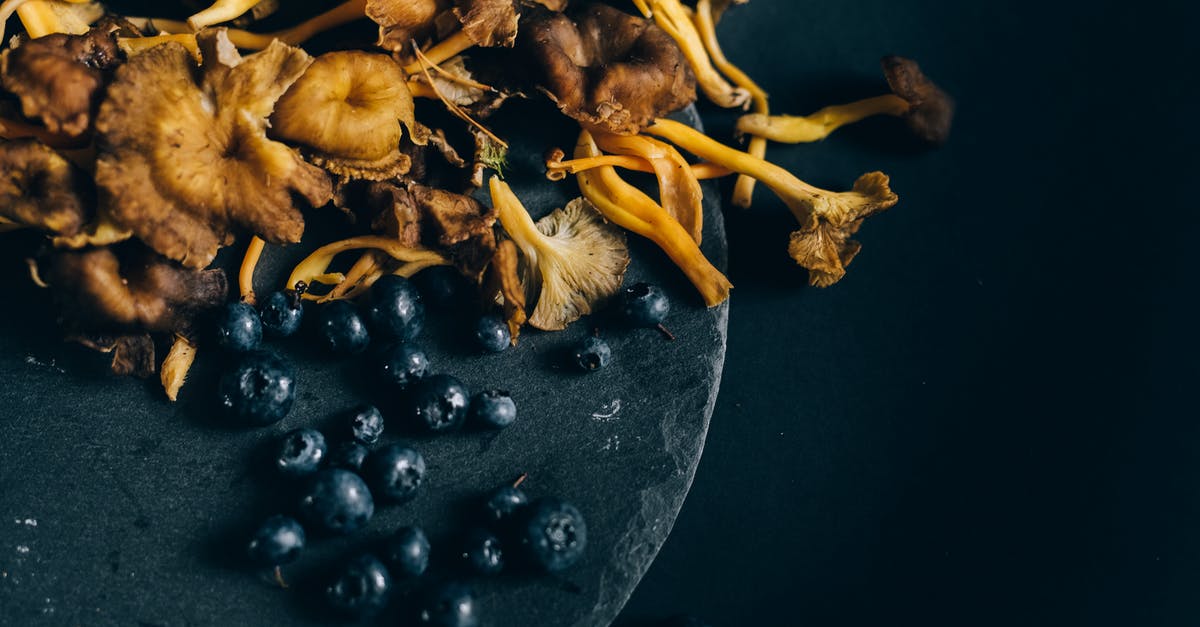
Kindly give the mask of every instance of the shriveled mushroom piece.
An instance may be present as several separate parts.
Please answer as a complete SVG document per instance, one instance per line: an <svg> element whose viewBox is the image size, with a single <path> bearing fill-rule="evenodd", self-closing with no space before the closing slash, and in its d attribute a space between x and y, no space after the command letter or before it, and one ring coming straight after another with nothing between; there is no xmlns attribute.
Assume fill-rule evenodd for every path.
<svg viewBox="0 0 1200 627"><path fill-rule="evenodd" d="M88 330L111 331L185 332L189 330L198 314L224 302L228 288L224 272L218 269L199 271L188 269L139 246L123 248L120 256L113 248L97 248L81 251L54 251L44 262L42 275L50 286L66 317L74 327Z"/></svg>
<svg viewBox="0 0 1200 627"><path fill-rule="evenodd" d="M22 139L0 143L0 222L39 228L58 235L73 235L79 232L88 219L91 194L91 181L56 151L34 140Z"/></svg>
<svg viewBox="0 0 1200 627"><path fill-rule="evenodd" d="M198 73L187 50L172 42L145 51L119 67L95 124L101 139L95 179L114 223L129 229L160 254L194 268L207 267L220 247L230 242L234 226L242 225L268 242L279 244L299 242L305 220L292 200L295 192L313 206L321 206L331 198L331 184L323 170L305 162L294 148L266 138L265 128L276 101L313 61L304 51L276 42L262 52L242 58L221 30L197 34L205 62Z"/></svg>
<svg viewBox="0 0 1200 627"><path fill-rule="evenodd" d="M111 69L122 61L123 57L117 45L118 25L106 20L83 35L54 34L22 42L0 54L0 79L5 89L19 97L24 116L42 121L48 131L73 136L81 135L89 128L111 74Z"/></svg>
<svg viewBox="0 0 1200 627"><path fill-rule="evenodd" d="M310 159L339 177L384 180L406 173L411 166L411 159L399 149L404 127L412 141L424 145L425 139L416 135L413 99L399 65L390 56L359 51L338 51L320 55L280 98L271 117L271 136L312 148Z"/></svg>
<svg viewBox="0 0 1200 627"><path fill-rule="evenodd" d="M953 99L924 75L915 61L897 56L883 57L881 63L885 77L893 93L844 104L829 106L807 116L799 116L751 114L742 117L737 124L739 132L787 143L820 141L840 127L876 115L890 115L904 119L912 132L921 139L935 145L945 143L952 125L954 106Z"/></svg>
<svg viewBox="0 0 1200 627"><path fill-rule="evenodd" d="M570 17L561 13L541 13L527 16L519 38L521 47L528 51L536 62L539 84L564 113L586 125L621 134L635 134L653 119L683 107L696 100L695 79L679 49L668 35L651 22L604 5L590 4Z"/></svg>
<svg viewBox="0 0 1200 627"><path fill-rule="evenodd" d="M126 335L107 335L87 334L68 337L68 341L77 342L93 350L112 355L111 370L114 374L121 376L132 375L139 378L147 378L155 372L155 345L152 337L146 333L133 333Z"/></svg>
<svg viewBox="0 0 1200 627"><path fill-rule="evenodd" d="M391 52L406 56L411 50L411 41L423 41L435 32L437 16L451 7L451 0L366 0L365 12L367 17L379 25L379 37L377 45Z"/></svg>
<svg viewBox="0 0 1200 627"><path fill-rule="evenodd" d="M497 217L496 210L488 208L471 197L447 191L414 184L410 186L410 193L421 214L427 241L432 245L447 252L448 256L462 273L469 277L479 277L493 258L496 248L496 242L493 227Z"/></svg>

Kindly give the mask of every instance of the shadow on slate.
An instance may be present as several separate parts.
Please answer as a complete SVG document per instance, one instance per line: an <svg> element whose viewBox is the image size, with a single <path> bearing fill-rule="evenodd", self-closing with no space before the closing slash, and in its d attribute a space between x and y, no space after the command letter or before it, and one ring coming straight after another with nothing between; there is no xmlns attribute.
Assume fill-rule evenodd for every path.
<svg viewBox="0 0 1200 627"><path fill-rule="evenodd" d="M650 281L663 285L674 302L667 323L678 339L670 343L653 330L619 330L597 316L554 334L527 330L518 347L496 355L475 354L447 340L472 333L462 317L431 314L423 337L433 372L453 373L474 391L493 386L510 390L520 409L517 423L498 434L465 431L436 438L415 435L390 418L381 445L404 439L423 452L430 469L419 496L405 506L379 504L367 532L350 538L315 538L301 561L284 569L288 590L247 566L243 554L247 535L265 516L294 510L295 492L270 474L266 453L281 434L303 425L324 428L333 446L345 437L336 417L361 402L386 403L369 384L364 358L334 360L323 355L308 337L269 344L297 361L299 394L288 418L259 430L229 426L213 402L221 358L203 349L177 404L167 402L156 382L108 376L107 358L58 341L46 294L17 279L0 319L0 369L7 382L0 397L0 624L25 624L38 619L70 624L229 625L323 624L330 619L312 600L335 565L359 552L373 550L400 525L421 525L431 537L437 577L454 572L451 556L474 502L487 490L528 472L524 486L533 498L554 495L576 503L588 519L590 542L584 559L561 578L513 574L474 582L486 625L605 625L616 616L667 536L691 482L706 433L724 360L727 306L707 310L679 272L648 241L629 235L633 259L625 282ZM550 145L573 146L574 126L547 106L519 101L492 119L492 126L514 143L509 182L537 218L578 194L573 182L551 183L543 178L538 158ZM290 267L341 229L336 211L314 212L304 243L288 248L268 247L257 278L260 292L282 283ZM590 375L576 374L562 364L562 350L600 324L614 349L614 364ZM725 237L712 185L706 191L704 251L717 266L725 267ZM0 262L13 275L25 275L23 258L37 243L29 237L6 247ZM398 598L381 620L395 622L410 603ZM219 258L227 268L237 264L241 242Z"/></svg>

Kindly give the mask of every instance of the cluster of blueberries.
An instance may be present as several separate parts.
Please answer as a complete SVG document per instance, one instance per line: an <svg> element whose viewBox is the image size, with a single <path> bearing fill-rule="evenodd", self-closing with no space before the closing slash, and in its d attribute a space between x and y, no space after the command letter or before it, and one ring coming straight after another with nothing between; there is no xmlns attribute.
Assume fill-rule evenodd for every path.
<svg viewBox="0 0 1200 627"><path fill-rule="evenodd" d="M323 433L306 427L287 432L278 443L272 462L279 474L303 481L297 519L279 514L266 519L253 534L248 547L249 558L258 566L275 569L298 559L306 544L305 525L324 534L351 534L364 529L375 511L375 502L405 503L415 497L426 475L426 462L418 451L400 442L372 450L384 431L384 418L378 408L363 404L347 414L349 439L331 450ZM402 392L397 410L403 420L428 434L449 431L469 422L484 428L503 428L516 421L517 407L508 392L492 388L471 396L463 383L451 375L427 373L430 362L415 340L423 327L424 307L420 293L406 278L386 275L372 286L364 309L341 299L320 306L316 328L324 347L337 356L365 352L373 337L392 342L379 353L377 370L384 384ZM235 365L224 372L219 383L219 402L232 418L249 426L272 425L288 414L295 396L295 371L290 362L275 352L259 349L264 337L283 338L298 333L305 312L299 292L290 290L271 293L256 308L244 302L230 303L219 312L212 326L215 344L235 357ZM530 501L517 482L487 494L482 506L484 524L469 531L459 554L466 569L476 575L494 575L506 568L506 560L542 572L555 573L571 567L582 555L587 542L586 522L576 506L553 497ZM404 527L393 534L379 556L364 554L346 562L323 591L330 606L350 616L370 616L387 606L395 578L420 577L429 565L430 542L421 528ZM478 612L470 587L450 580L430 587L418 613L422 624L461 627L479 624ZM641 282L622 291L617 301L617 315L633 326L660 327L670 305L661 289ZM508 328L500 317L486 314L477 321L475 337L481 350L500 353L512 343ZM604 339L591 335L578 344L571 354L575 364L586 372L609 364L613 354Z"/></svg>

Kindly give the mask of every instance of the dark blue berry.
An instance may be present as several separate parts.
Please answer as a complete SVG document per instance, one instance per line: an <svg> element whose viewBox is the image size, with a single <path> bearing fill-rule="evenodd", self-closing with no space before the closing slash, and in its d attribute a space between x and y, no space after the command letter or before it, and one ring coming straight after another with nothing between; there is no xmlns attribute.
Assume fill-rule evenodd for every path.
<svg viewBox="0 0 1200 627"><path fill-rule="evenodd" d="M528 498L524 492L518 488L510 486L502 486L489 493L484 503L484 520L495 529L505 526L517 517L529 503Z"/></svg>
<svg viewBox="0 0 1200 627"><path fill-rule="evenodd" d="M265 425L279 421L288 413L293 403L296 391L295 369L290 362L272 352L257 351L245 354L234 367L222 375L219 382L219 402L226 411L240 422L250 425Z"/></svg>
<svg viewBox="0 0 1200 627"><path fill-rule="evenodd" d="M465 418L469 404L469 393L465 385L454 376L439 374L424 378L409 387L402 404L403 413L410 423L427 432L441 432L451 430L460 426Z"/></svg>
<svg viewBox="0 0 1200 627"><path fill-rule="evenodd" d="M258 347L262 340L263 330L257 313L251 305L243 302L234 302L224 306L216 314L214 334L217 346L224 350L235 353L242 353L254 350Z"/></svg>
<svg viewBox="0 0 1200 627"><path fill-rule="evenodd" d="M629 325L639 327L655 327L664 321L670 309L670 303L666 295L660 287L642 282L626 288L619 293L617 305L618 312L623 320Z"/></svg>
<svg viewBox="0 0 1200 627"><path fill-rule="evenodd" d="M356 441L349 441L342 443L331 452L329 456L328 465L333 468L339 468L356 472L360 471L365 460L369 454L369 450L363 443Z"/></svg>
<svg viewBox="0 0 1200 627"><path fill-rule="evenodd" d="M510 346L512 337L507 323L500 317L493 314L481 316L476 324L475 336L479 345L485 352L500 353Z"/></svg>
<svg viewBox="0 0 1200 627"><path fill-rule="evenodd" d="M419 615L420 624L436 627L477 627L480 622L473 592L467 585L457 582L447 582L435 586L428 591L423 601Z"/></svg>
<svg viewBox="0 0 1200 627"><path fill-rule="evenodd" d="M467 566L472 572L482 575L494 575L502 571L504 566L504 559L500 540L493 532L480 528L474 528L466 535L461 556Z"/></svg>
<svg viewBox="0 0 1200 627"><path fill-rule="evenodd" d="M372 405L361 405L353 410L350 417L351 434L354 439L367 445L373 445L378 441L384 430L384 419L380 411Z"/></svg>
<svg viewBox="0 0 1200 627"><path fill-rule="evenodd" d="M303 304L298 292L291 290L273 292L259 303L259 315L264 333L269 337L289 337L299 330L303 316Z"/></svg>
<svg viewBox="0 0 1200 627"><path fill-rule="evenodd" d="M587 544L587 529L582 514L574 506L554 498L543 498L531 504L527 518L522 525L520 540L521 544L535 565L548 572L558 572L570 567L582 556Z"/></svg>
<svg viewBox="0 0 1200 627"><path fill-rule="evenodd" d="M321 306L319 320L320 335L326 348L336 355L352 355L362 353L369 345L370 337L367 327L354 304L345 300L337 300Z"/></svg>
<svg viewBox="0 0 1200 627"><path fill-rule="evenodd" d="M366 617L377 613L388 605L392 582L388 570L378 558L368 554L364 554L352 559L342 567L334 579L326 589L326 598L333 608L345 614L357 617Z"/></svg>
<svg viewBox="0 0 1200 627"><path fill-rule="evenodd" d="M260 525L253 535L248 545L248 555L252 562L259 566L268 567L280 566L295 561L304 549L306 540L303 528L296 520L286 516L277 515L269 518Z"/></svg>
<svg viewBox="0 0 1200 627"><path fill-rule="evenodd" d="M606 341L597 337L589 336L575 346L572 353L573 364L582 371L589 372L605 367L612 361L612 352Z"/></svg>
<svg viewBox="0 0 1200 627"><path fill-rule="evenodd" d="M428 567L430 554L430 543L425 533L419 527L402 527L386 543L384 557L392 571L399 577L417 577L423 574Z"/></svg>
<svg viewBox="0 0 1200 627"><path fill-rule="evenodd" d="M343 534L349 534L364 528L374 513L374 502L370 491L362 479L354 473L340 469L328 469L317 472L311 480L300 502L300 511L309 522L323 530Z"/></svg>
<svg viewBox="0 0 1200 627"><path fill-rule="evenodd" d="M472 397L468 417L472 423L483 427L494 428L503 428L509 426L517 419L517 409L515 403L508 392L503 390L494 389L477 393Z"/></svg>
<svg viewBox="0 0 1200 627"><path fill-rule="evenodd" d="M429 365L426 355L422 348L412 343L401 343L384 348L379 357L378 368L381 379L385 384L403 388L425 376Z"/></svg>
<svg viewBox="0 0 1200 627"><path fill-rule="evenodd" d="M394 275L386 275L378 280L371 288L368 315L373 329L380 337L405 341L413 339L420 333L424 319L424 308L419 292L407 279Z"/></svg>
<svg viewBox="0 0 1200 627"><path fill-rule="evenodd" d="M404 502L412 499L416 494L424 478L426 467L424 459L417 451L402 444L396 443L383 448L371 454L365 462L364 471L376 493L382 498L397 502Z"/></svg>
<svg viewBox="0 0 1200 627"><path fill-rule="evenodd" d="M324 436L318 431L306 428L300 428L287 433L282 439L274 461L277 470L286 475L295 476L301 476L311 474L317 471L326 455L327 448Z"/></svg>

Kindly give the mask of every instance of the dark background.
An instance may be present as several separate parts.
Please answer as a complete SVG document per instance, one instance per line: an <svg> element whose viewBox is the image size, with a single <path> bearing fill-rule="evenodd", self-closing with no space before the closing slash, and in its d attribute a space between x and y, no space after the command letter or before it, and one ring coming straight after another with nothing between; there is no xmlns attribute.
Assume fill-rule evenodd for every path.
<svg viewBox="0 0 1200 627"><path fill-rule="evenodd" d="M753 210L726 209L734 294L723 385L694 486L667 543L617 623L634 627L687 611L716 625L983 624L1193 625L1200 622L1200 431L1191 391L1195 385L1195 167L1196 19L1156 2L1107 6L1092 3L790 2L755 1L728 14L719 29L728 54L770 92L773 112L801 114L882 91L876 59L889 52L913 57L959 101L959 113L950 143L939 151L920 151L893 120L878 119L841 130L819 145L772 146L768 156L816 185L843 190L863 171L885 170L901 200L893 210L869 220L858 236L865 246L840 284L825 290L810 289L785 252L792 219L777 199L760 187ZM733 115L703 108L710 131L727 138Z"/></svg>

